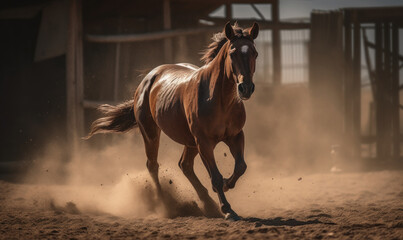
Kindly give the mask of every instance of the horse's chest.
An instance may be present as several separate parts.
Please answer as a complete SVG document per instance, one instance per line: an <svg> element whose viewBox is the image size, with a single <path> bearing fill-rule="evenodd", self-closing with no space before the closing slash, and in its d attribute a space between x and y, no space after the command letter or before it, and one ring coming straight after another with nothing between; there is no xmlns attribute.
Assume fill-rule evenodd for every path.
<svg viewBox="0 0 403 240"><path fill-rule="evenodd" d="M239 112L231 112L231 114L214 116L210 121L210 125L208 129L210 135L214 136L219 140L223 140L230 136L234 136L238 134L242 129L245 123L245 116L244 112L241 112L237 111Z"/></svg>

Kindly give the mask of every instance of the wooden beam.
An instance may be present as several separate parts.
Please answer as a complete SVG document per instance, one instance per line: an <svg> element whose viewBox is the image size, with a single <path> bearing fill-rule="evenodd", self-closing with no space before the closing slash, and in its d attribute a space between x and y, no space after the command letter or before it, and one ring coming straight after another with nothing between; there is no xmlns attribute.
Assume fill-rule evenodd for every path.
<svg viewBox="0 0 403 240"><path fill-rule="evenodd" d="M272 30L276 28L280 29L281 30L293 30L310 29L312 23L308 22L285 22L277 21L279 22L274 22L271 20L248 19L247 19L241 19L236 21L243 27L247 27L252 26L254 22L258 23L261 30ZM204 19L215 23L216 26L224 26L227 21L226 19L223 19L207 17L206 18L202 18Z"/></svg>
<svg viewBox="0 0 403 240"><path fill-rule="evenodd" d="M207 32L221 31L226 21L221 19L213 19L217 26L207 27L203 27L195 29L183 29L167 30L156 32L137 34L126 34L108 35L104 35L86 34L86 40L90 42L99 43L106 43L129 42L137 42L158 40L162 39L169 38L186 35L194 35ZM271 21L249 20L240 20L238 22L245 26L251 26L254 22L258 23L261 29L271 29L278 28L282 30L291 30L310 29L311 23L303 23L281 22L275 24Z"/></svg>
<svg viewBox="0 0 403 240"><path fill-rule="evenodd" d="M376 46L375 44L368 41L366 42L367 46L373 49L377 48L376 47ZM401 61L403 61L403 55L401 55L398 53L397 52L398 56L398 60ZM399 28L398 24L393 24L398 28ZM382 48L381 51L385 52L385 49Z"/></svg>
<svg viewBox="0 0 403 240"><path fill-rule="evenodd" d="M251 4L251 5L254 10L258 15L261 19L262 20L266 20L264 16L261 12L256 6L255 4Z"/></svg>
<svg viewBox="0 0 403 240"><path fill-rule="evenodd" d="M402 23L402 17L403 7L400 7L395 6L391 7L379 7L357 8L344 8L343 10L347 12L355 12L357 15L357 21L361 23L371 23L379 21L387 22L394 21Z"/></svg>
<svg viewBox="0 0 403 240"><path fill-rule="evenodd" d="M371 60L369 52L369 45L370 43L367 37L366 33L366 29L362 28L363 40L364 45L364 49L365 59L368 70L371 87L373 97L374 101L376 97L376 86L374 72L371 64Z"/></svg>
<svg viewBox="0 0 403 240"><path fill-rule="evenodd" d="M195 29L184 29L168 30L157 32L138 34L130 34L108 35L96 35L88 34L85 39L90 42L101 43L134 42L150 41L163 39L186 35L193 35L207 32L218 31L222 29L221 25L220 27L206 27Z"/></svg>

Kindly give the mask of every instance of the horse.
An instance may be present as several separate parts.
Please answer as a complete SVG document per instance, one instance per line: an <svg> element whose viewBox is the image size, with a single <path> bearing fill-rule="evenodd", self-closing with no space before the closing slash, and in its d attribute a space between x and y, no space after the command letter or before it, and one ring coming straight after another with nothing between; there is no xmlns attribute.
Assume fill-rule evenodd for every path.
<svg viewBox="0 0 403 240"><path fill-rule="evenodd" d="M225 219L234 220L240 220L239 216L231 207L225 196L224 192L235 187L236 182L244 173L247 167L244 157L244 134L243 129L246 119L245 108L243 102L251 97L255 88L253 81L256 59L258 55L254 42L259 32L259 25L255 22L252 27L244 29L235 24L233 26L228 22L222 31L215 34L212 42L205 51L201 59L205 64L201 67L186 63L160 65L149 72L143 79L136 90L133 99L114 106L110 105L102 105L98 108L104 115L92 123L87 139L97 133L126 132L134 128L139 128L144 141L147 160L146 165L159 195L163 195L158 177L159 164L157 160L161 130L170 138L184 146L183 152L179 162L179 167L195 189L198 196L204 205L205 209L216 209ZM217 167L214 155L214 149L219 142L223 142L228 146L235 161L234 172L228 179L224 179ZM218 195L221 213L213 199L209 196L208 191L202 184L194 173L194 158L199 154L209 174L213 189Z"/></svg>

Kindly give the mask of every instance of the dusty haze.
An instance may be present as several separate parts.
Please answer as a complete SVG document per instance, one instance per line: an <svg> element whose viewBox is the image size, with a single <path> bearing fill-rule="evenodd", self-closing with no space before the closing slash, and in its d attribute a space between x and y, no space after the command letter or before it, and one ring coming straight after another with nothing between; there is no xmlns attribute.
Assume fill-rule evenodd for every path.
<svg viewBox="0 0 403 240"><path fill-rule="evenodd" d="M125 134L97 135L83 144L82 148L74 154L67 149L65 143L56 142L49 135L47 147L39 150L29 171L21 177L22 184L13 184L0 181L0 238L79 238L202 239L215 238L236 239L283 238L287 239L304 238L310 239L335 238L353 238L403 239L403 171L360 171L367 167L368 163L344 159L341 153L331 154L331 145L343 145L335 141L334 131L320 131L313 110L307 86L300 85L274 90L257 86L257 93L246 104L247 115L245 152L248 169L238 182L235 188L225 194L233 208L244 220L230 223L222 218L205 218L204 209L194 190L177 165L183 148L163 135L159 150L160 179L164 193L164 199L158 199L145 165L146 160L141 136L137 129ZM216 160L223 176L227 177L232 173L234 161L225 144L219 144L215 151ZM218 202L216 195L212 190L208 175L199 157L194 160L196 173L207 188L211 196ZM70 153L72 157L68 162L66 156Z"/></svg>
<svg viewBox="0 0 403 240"><path fill-rule="evenodd" d="M159 154L160 172L160 179L172 204L172 209L166 209L155 196L154 187L145 166L146 158L141 135L137 129L128 133L105 136L97 135L83 144L82 148L69 161L65 160L66 151L65 144L58 144L49 137L49 144L35 159L35 164L24 177L24 182L41 184L42 200L47 201L57 206L63 206L68 202L73 202L80 211L101 212L127 217L163 216L170 217L192 215L201 215L200 209L201 205L194 190L177 165L182 151L182 146L174 142L163 134L161 141ZM303 197L312 195L312 189L304 188L307 181L305 175L328 173L335 162L330 152L332 143L331 136L324 134L317 134L307 87L304 84L285 88L277 92L265 87L258 88L254 97L245 103L247 112L247 122L244 130L246 134L246 148L245 152L248 169L246 173L239 181L235 189L227 193L231 203L242 215L253 216L274 208L284 208L290 205L302 207L313 199ZM234 164L234 160L225 144L220 143L215 150L216 161L224 177L231 176ZM210 179L198 155L195 161L195 171L212 196L217 201L216 194L212 193ZM357 169L358 163L348 165L339 157L338 167L346 170ZM292 194L283 195L286 189L292 189ZM291 199L299 199L299 201L291 204ZM282 182L278 179L288 179Z"/></svg>

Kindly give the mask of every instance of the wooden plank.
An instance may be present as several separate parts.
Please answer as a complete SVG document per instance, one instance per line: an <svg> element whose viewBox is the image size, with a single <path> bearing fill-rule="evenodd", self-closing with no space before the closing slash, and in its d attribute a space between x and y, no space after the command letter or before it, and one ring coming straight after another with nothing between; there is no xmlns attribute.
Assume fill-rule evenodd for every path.
<svg viewBox="0 0 403 240"><path fill-rule="evenodd" d="M326 128L326 133L329 137L326 141L329 146L336 143L341 143L343 138L343 105L344 101L343 96L343 70L343 25L342 12L334 11L315 11L311 13L311 21L312 27L310 33L309 71L309 88L312 100L313 112L313 120L315 123L315 130L320 133Z"/></svg>
<svg viewBox="0 0 403 240"><path fill-rule="evenodd" d="M353 17L354 27L354 45L353 68L353 87L352 91L353 123L353 156L357 158L361 158L361 144L360 140L361 132L361 37L360 24L355 13Z"/></svg>
<svg viewBox="0 0 403 240"><path fill-rule="evenodd" d="M392 21L398 21L402 22L402 17L403 7L398 7L395 6L391 7L379 7L357 8L346 8L343 10L351 12L356 12L357 14L357 21L361 23L371 23L379 21L385 21L383 22Z"/></svg>
<svg viewBox="0 0 403 240"><path fill-rule="evenodd" d="M121 48L121 44L122 43L118 42L115 47L115 57L114 76L114 88L113 97L114 101L116 101L118 100L119 90L120 70L120 60ZM121 30L122 24L122 17L119 17L118 22L118 32L122 31Z"/></svg>
<svg viewBox="0 0 403 240"><path fill-rule="evenodd" d="M135 34L130 34L108 35L100 35L86 34L86 40L90 42L103 43L132 42L136 42L149 41L158 40L180 36L189 35L194 35L202 33L222 30L223 27L202 27L204 28L192 29L182 29L168 30L156 32L149 33Z"/></svg>
<svg viewBox="0 0 403 240"><path fill-rule="evenodd" d="M351 64L352 60L351 58L352 54L351 27L351 17L349 12L345 12L344 27L344 79L343 77L344 83L345 110L344 131L348 139L352 131L352 106L351 101L352 97L351 86Z"/></svg>
<svg viewBox="0 0 403 240"><path fill-rule="evenodd" d="M185 62L188 58L188 52L187 37L185 36L179 36L177 41L178 47L176 51L175 62Z"/></svg>
<svg viewBox="0 0 403 240"><path fill-rule="evenodd" d="M69 17L67 9L69 9L69 1L67 0L51 1L42 11L41 15L41 21L37 38L36 45L34 60L35 62L44 60L63 55L66 53L68 21ZM54 27L56 22L58 27Z"/></svg>
<svg viewBox="0 0 403 240"><path fill-rule="evenodd" d="M225 5L225 9L226 15L225 13L226 19L226 21L230 21L232 18L232 6L230 2L227 2Z"/></svg>
<svg viewBox="0 0 403 240"><path fill-rule="evenodd" d="M400 142L399 138L400 132L400 117L399 113L400 109L399 104L400 106L399 95L399 30L397 24L393 22L392 29L392 54L393 52L392 61L392 92L393 110L392 114L393 136L393 158L398 162L400 155Z"/></svg>
<svg viewBox="0 0 403 240"><path fill-rule="evenodd" d="M67 40L66 63L66 87L67 121L66 125L67 129L67 138L72 150L72 154L75 154L79 148L79 136L82 136L84 132L84 109L82 105L84 94L83 67L82 17L82 13L81 0L70 1L69 14L68 39Z"/></svg>
<svg viewBox="0 0 403 240"><path fill-rule="evenodd" d="M70 145L74 150L75 143L77 138L76 111L77 106L76 103L76 53L76 19L76 9L77 1L70 1L69 12L69 16L68 35L66 53L66 106L66 116L67 140Z"/></svg>
<svg viewBox="0 0 403 240"><path fill-rule="evenodd" d="M365 59L369 74L369 79L370 79L372 95L374 100L376 97L376 88L375 77L373 73L373 69L371 63L371 61L369 53L369 45L370 43L367 37L366 30L365 28L362 28L363 37L364 49Z"/></svg>
<svg viewBox="0 0 403 240"><path fill-rule="evenodd" d="M72 154L76 154L79 148L79 136L83 136L84 130L84 109L82 105L84 92L83 69L83 56L81 10L81 0L70 1L69 14L68 39L67 40L66 63L66 93L67 101L66 99L67 118L66 122L67 132L67 139L72 150Z"/></svg>
<svg viewBox="0 0 403 240"><path fill-rule="evenodd" d="M279 21L279 5L278 1L274 1L271 6L272 20L272 21L276 27L275 26L272 30L272 38L273 56L272 54L273 60L273 81L274 85L280 85L282 81L281 79L282 75L281 62L281 41L280 30L276 25Z"/></svg>
<svg viewBox="0 0 403 240"><path fill-rule="evenodd" d="M76 103L75 101L76 109L76 116L77 134L79 137L84 136L84 109L82 104L84 97L84 81L83 58L83 35L82 12L82 0L76 0L76 41L76 83Z"/></svg>
<svg viewBox="0 0 403 240"><path fill-rule="evenodd" d="M383 95L384 91L384 87L382 79L383 75L383 65L382 63L383 53L382 49L383 45L383 38L382 27L381 23L376 23L375 32L375 46L376 44L375 52L375 59L376 81L377 90L376 101L376 130L377 138L376 151L378 159L383 159L385 154L384 152L383 131L383 118L384 114L383 110L383 102L384 98Z"/></svg>
<svg viewBox="0 0 403 240"><path fill-rule="evenodd" d="M162 39L169 38L186 35L194 35L208 32L221 31L223 27L226 22L226 20L213 19L217 26L209 27L203 27L195 29L184 29L166 30L157 32L137 34L128 34L106 35L87 34L85 39L90 42L103 43L131 42L137 42L158 40ZM302 23L280 22L276 24L270 21L250 20L242 20L238 21L244 26L251 26L254 22L258 23L261 29L272 29L276 28L284 30L291 30L310 29L311 25L310 23Z"/></svg>
<svg viewBox="0 0 403 240"><path fill-rule="evenodd" d="M254 22L258 23L261 30L268 30L277 29L275 28L282 30L293 30L310 29L311 25L311 23L307 22L280 22L282 21L275 22L271 20L248 19L247 19L241 19L236 21L243 27L247 27L252 26ZM205 19L212 22L217 26L222 26L221 28L224 26L227 21L226 19L222 19L206 17Z"/></svg>
<svg viewBox="0 0 403 240"><path fill-rule="evenodd" d="M120 69L120 57L121 47L121 43L116 43L115 52L115 57L114 76L114 91L113 95L114 101L118 101L119 89Z"/></svg>
<svg viewBox="0 0 403 240"><path fill-rule="evenodd" d="M390 23L384 21L383 25L384 33L384 68L382 80L385 87L383 93L380 94L384 99L383 101L385 114L383 114L384 121L383 128L384 133L383 134L383 139L385 147L385 158L390 159L392 151L392 137L391 139L392 134L391 130L392 126L391 116L392 116L392 103L390 98L392 97L391 90L391 56L390 52L391 48L390 41L391 40L390 35Z"/></svg>

